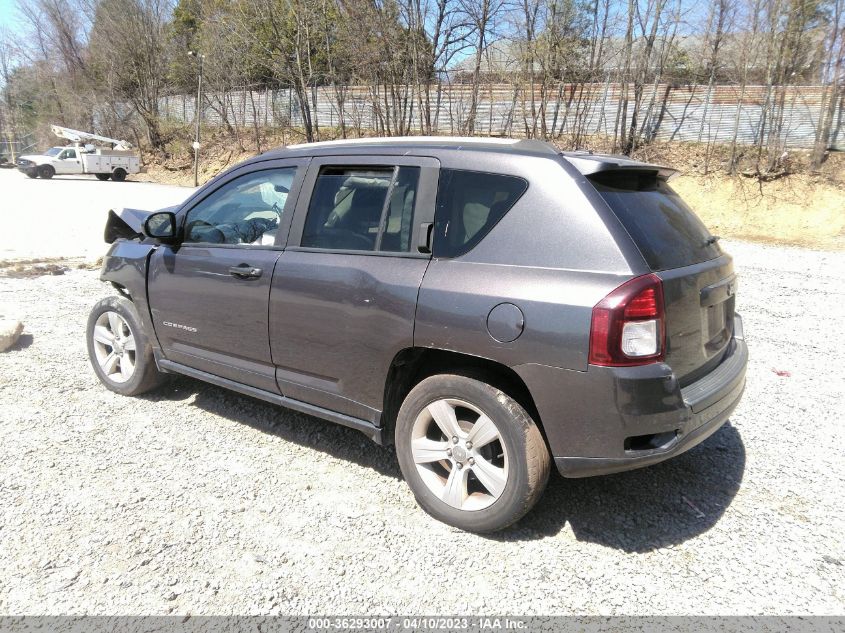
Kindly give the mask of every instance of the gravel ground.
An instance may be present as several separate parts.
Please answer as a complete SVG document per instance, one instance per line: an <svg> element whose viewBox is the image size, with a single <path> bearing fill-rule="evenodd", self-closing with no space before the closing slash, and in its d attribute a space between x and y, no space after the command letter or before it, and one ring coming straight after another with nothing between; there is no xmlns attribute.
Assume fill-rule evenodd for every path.
<svg viewBox="0 0 845 633"><path fill-rule="evenodd" d="M845 609L845 468L842 405L845 326L845 258L843 254L735 243L728 244L741 274L739 301L751 354L746 395L729 424L702 445L667 463L628 473L579 481L554 477L537 508L512 529L491 538L463 533L428 518L416 505L391 452L372 444L358 433L188 379L178 379L161 390L138 399L122 398L99 385L88 365L83 336L88 308L111 291L92 270L72 270L63 276L0 280L0 302L13 305L26 324L24 338L0 359L0 614L354 614L391 613L630 614L842 614Z"/></svg>

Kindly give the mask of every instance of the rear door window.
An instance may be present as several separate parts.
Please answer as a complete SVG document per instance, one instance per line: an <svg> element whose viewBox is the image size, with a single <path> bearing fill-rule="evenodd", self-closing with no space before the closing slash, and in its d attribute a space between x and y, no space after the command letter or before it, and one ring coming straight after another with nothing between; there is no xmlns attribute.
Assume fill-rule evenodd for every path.
<svg viewBox="0 0 845 633"><path fill-rule="evenodd" d="M395 168L360 168L324 167L317 178L311 199L300 246L336 250L409 252L420 168L403 166Z"/></svg>
<svg viewBox="0 0 845 633"><path fill-rule="evenodd" d="M670 186L653 172L609 172L595 173L588 178L623 225L639 249L652 271L659 271L691 265L719 257L723 252L702 222Z"/></svg>
<svg viewBox="0 0 845 633"><path fill-rule="evenodd" d="M466 253L479 243L513 206L527 189L528 183L522 178L507 175L459 170L441 169L438 188L433 253L435 257L456 257Z"/></svg>

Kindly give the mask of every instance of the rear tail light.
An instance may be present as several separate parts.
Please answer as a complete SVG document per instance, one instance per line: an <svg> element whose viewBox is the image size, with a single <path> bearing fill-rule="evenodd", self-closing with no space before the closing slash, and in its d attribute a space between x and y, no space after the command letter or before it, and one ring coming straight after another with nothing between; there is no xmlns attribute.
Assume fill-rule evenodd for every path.
<svg viewBox="0 0 845 633"><path fill-rule="evenodd" d="M661 279L652 273L632 279L615 289L593 308L590 337L589 364L605 366L626 366L647 364L662 360L665 352L665 323L663 290Z"/></svg>

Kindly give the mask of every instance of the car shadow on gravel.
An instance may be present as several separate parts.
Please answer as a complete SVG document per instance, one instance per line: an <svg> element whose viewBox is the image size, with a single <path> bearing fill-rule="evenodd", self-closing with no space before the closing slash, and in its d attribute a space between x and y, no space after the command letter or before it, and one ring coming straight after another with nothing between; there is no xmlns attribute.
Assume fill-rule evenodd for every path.
<svg viewBox="0 0 845 633"><path fill-rule="evenodd" d="M402 476L393 449L377 445L360 432L325 420L287 409L219 387L186 377L174 376L167 384L152 392L138 396L153 401L167 400L184 401L193 397L192 405L210 413L247 425L262 432L274 435L284 440L319 451L339 459L356 463L364 467L371 468L380 474L401 480Z"/></svg>
<svg viewBox="0 0 845 633"><path fill-rule="evenodd" d="M547 490L535 508L517 524L501 532L484 536L490 540L507 541L536 540L556 535L569 523L577 539L629 552L643 552L678 544L704 533L714 526L735 497L743 477L745 465L745 449L738 430L729 423L710 438L682 455L653 466L620 474L580 479L564 479L553 470ZM152 400L184 401L193 397L192 405L210 413L235 421L280 438L371 469L382 475L401 479L401 473L393 449L379 446L357 431L185 377L176 377L160 389L140 397Z"/></svg>
<svg viewBox="0 0 845 633"><path fill-rule="evenodd" d="M654 466L612 475L578 479L566 479L553 472L546 492L534 510L512 528L490 536L497 540L513 541L537 539L555 535L568 523L577 539L629 552L645 552L681 543L706 532L717 523L738 492L744 473L746 458L744 445L737 429L728 423L706 441L683 454Z"/></svg>

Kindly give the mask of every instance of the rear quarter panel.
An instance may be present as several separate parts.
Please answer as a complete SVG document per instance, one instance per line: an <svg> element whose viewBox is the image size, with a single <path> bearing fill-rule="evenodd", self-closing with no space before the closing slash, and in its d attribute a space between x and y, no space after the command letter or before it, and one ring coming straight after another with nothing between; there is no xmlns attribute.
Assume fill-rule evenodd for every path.
<svg viewBox="0 0 845 633"><path fill-rule="evenodd" d="M592 307L612 289L623 282L628 276L574 271L488 264L456 260L435 260L429 265L419 296L414 340L416 346L448 350L490 359L512 367L524 364L538 364L582 371L586 371ZM513 342L498 342L488 331L488 317L493 308L502 303L510 303L522 310L524 324L522 334Z"/></svg>
<svg viewBox="0 0 845 633"><path fill-rule="evenodd" d="M512 157L490 154L477 156L470 152L457 152L442 159L443 167L508 174L526 178L529 188L516 204L472 251L455 259L432 259L420 289L414 339L415 345L449 350L491 359L511 367L526 364L539 364L586 372L592 306L632 275L629 256L641 260L639 253L622 252L628 242L619 243L580 186L580 175L569 165L553 157ZM487 320L491 310L502 302L514 303L524 314L524 333L509 344L498 342L488 333Z"/></svg>

